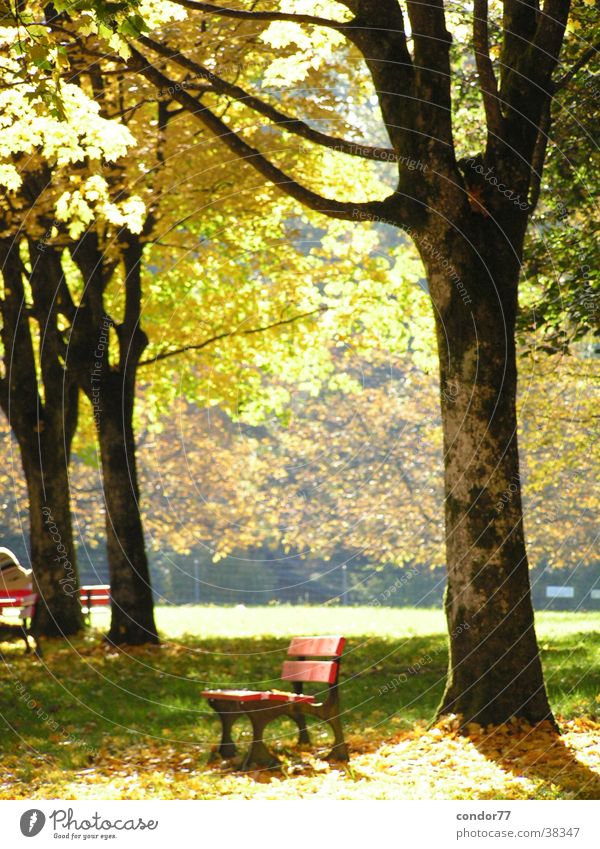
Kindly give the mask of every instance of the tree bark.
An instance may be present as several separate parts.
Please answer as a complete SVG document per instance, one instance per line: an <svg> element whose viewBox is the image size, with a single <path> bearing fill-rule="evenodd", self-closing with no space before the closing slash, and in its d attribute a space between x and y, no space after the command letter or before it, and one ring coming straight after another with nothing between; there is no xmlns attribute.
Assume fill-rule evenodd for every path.
<svg viewBox="0 0 600 849"><path fill-rule="evenodd" d="M516 411L517 371L514 329L516 317L520 234L514 234L517 246L500 238L493 225L481 221L471 249L465 236L475 231L466 224L459 237L445 235L444 257L452 257L452 265L439 263L433 237L421 242L421 252L428 271L436 317L444 442L446 542L448 579L445 602L450 640L449 675L439 714L460 713L463 723L500 724L517 715L533 723L553 718L546 694L534 625L523 525Z"/></svg>
<svg viewBox="0 0 600 849"><path fill-rule="evenodd" d="M107 549L111 590L111 624L106 639L115 644L139 645L159 642L155 623L152 590L141 515L133 421L137 366L148 341L140 327L141 305L140 265L143 247L138 237L127 233L123 249L126 299L124 321L117 325L104 311L103 291L107 281L103 268L104 256L98 245L97 236L89 231L72 253L86 281L86 296L75 322L76 329L73 354L82 389L91 402L100 451L106 512ZM118 339L118 363L110 363L111 329Z"/></svg>
<svg viewBox="0 0 600 849"><path fill-rule="evenodd" d="M107 545L112 599L112 617L107 639L113 643L135 645L158 642L153 610L153 599L140 510L133 424L134 397L131 387L122 382L119 374L111 374L103 381L100 399L101 409L97 410L97 428L100 447L106 512Z"/></svg>
<svg viewBox="0 0 600 849"><path fill-rule="evenodd" d="M40 445L21 450L29 500L30 546L35 588L40 597L36 610L33 626L35 633L46 636L66 636L78 633L82 627L82 619L75 549L72 530L68 473L64 455L53 446L48 449Z"/></svg>
<svg viewBox="0 0 600 849"><path fill-rule="evenodd" d="M60 252L44 245L43 256L36 254L35 244L29 244L32 268L29 277L33 303L27 304L22 277L25 271L19 255L19 242L5 238L0 245L0 255L4 285L2 340L4 347L6 377L0 383L0 402L18 442L28 490L30 526L30 554L35 588L41 597L35 613L34 630L41 635L50 636L73 635L83 626L78 590L79 585L71 516L68 471L70 449L77 422L78 389L65 372L61 361L62 343L57 325L57 294L62 278ZM38 375L30 322L32 316L39 326L40 368Z"/></svg>

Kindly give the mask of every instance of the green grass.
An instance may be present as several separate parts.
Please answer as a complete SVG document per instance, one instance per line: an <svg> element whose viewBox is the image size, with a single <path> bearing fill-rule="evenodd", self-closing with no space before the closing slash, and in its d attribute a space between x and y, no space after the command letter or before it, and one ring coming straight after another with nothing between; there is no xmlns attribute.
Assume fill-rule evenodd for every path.
<svg viewBox="0 0 600 849"><path fill-rule="evenodd" d="M99 630L67 644L46 640L44 661L30 662L19 644L3 645L0 741L5 775L0 764L0 795L40 778L39 765L45 763L49 773L69 776L94 767L99 755L109 761L123 752L143 747L193 752L196 769L207 763L211 749L218 742L218 723L199 694L203 688L223 685L258 688L282 687L278 675L290 634L343 633L349 639L343 663L341 694L345 728L350 737L378 745L400 731L432 717L443 690L447 656L443 614L437 610L307 607L225 608L219 607L159 607L156 618L164 641L159 649L109 650L99 645ZM538 632L551 701L556 712L567 719L583 715L598 719L600 682L600 614L545 613L538 616ZM276 746L290 747L294 736L291 724L286 719L272 725L271 737ZM240 720L236 734L242 746L248 743L250 729ZM327 729L315 728L316 744L324 748L330 738ZM100 630L109 620L101 610L94 616L94 625ZM8 762L10 775L3 785Z"/></svg>

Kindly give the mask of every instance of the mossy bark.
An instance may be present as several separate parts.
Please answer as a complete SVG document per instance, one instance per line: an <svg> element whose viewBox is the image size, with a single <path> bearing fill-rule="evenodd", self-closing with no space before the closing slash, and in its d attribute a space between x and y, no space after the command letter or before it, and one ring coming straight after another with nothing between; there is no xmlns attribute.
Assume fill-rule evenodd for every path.
<svg viewBox="0 0 600 849"><path fill-rule="evenodd" d="M159 642L154 618L152 590L139 503L139 496L133 427L134 389L124 384L119 373L109 373L103 383L97 420L106 510L106 527L112 603L111 625L107 638L111 643L135 645Z"/></svg>
<svg viewBox="0 0 600 849"><path fill-rule="evenodd" d="M138 236L123 232L120 237L125 279L125 312L122 322L116 322L104 310L104 291L113 269L106 267L106 257L95 233L89 232L84 235L72 253L86 283L86 291L74 322L72 348L73 366L77 373L81 388L91 402L99 445L106 512L107 551L111 590L111 625L106 639L115 644L139 645L159 642L154 617L152 589L141 515L133 421L134 413L137 367L147 344L147 337L140 327L141 311L141 261L143 246Z"/></svg>
<svg viewBox="0 0 600 849"><path fill-rule="evenodd" d="M466 240L445 234L444 256L452 256L452 265L441 264L424 251L436 313L440 373L444 455L446 546L448 580L445 601L450 643L450 656L447 688L438 712L461 714L464 722L501 723L515 716L535 722L553 718L546 694L534 624L524 532L516 413L517 371L515 335L519 254L494 237L494 227L481 221L481 241L467 247Z"/></svg>
<svg viewBox="0 0 600 849"><path fill-rule="evenodd" d="M76 383L64 368L64 343L57 322L63 280L60 250L44 244L29 243L31 270L28 274L32 303L28 303L23 280L25 269L19 252L20 244L12 239L1 239L0 258L4 287L2 306L2 338L5 354L5 376L0 382L0 402L18 442L28 492L30 528L30 555L35 588L40 596L33 625L35 632L45 636L75 635L84 625L78 595L79 583L71 513L68 468L71 445L77 422L78 392ZM36 362L35 346L39 346L39 368ZM33 327L40 328L35 341Z"/></svg>

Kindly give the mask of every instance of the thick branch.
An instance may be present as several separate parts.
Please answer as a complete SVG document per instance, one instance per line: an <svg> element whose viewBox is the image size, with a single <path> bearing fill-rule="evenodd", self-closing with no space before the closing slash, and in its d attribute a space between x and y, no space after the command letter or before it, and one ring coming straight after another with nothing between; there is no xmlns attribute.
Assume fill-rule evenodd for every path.
<svg viewBox="0 0 600 849"><path fill-rule="evenodd" d="M521 191L528 191L531 174L531 166L543 113L553 92L552 77L557 65L571 0L546 0L541 13L537 0L505 0L503 17L504 43L501 64L503 70L500 92L503 114L503 139L505 143L499 168L501 175L503 170L511 175L514 188Z"/></svg>
<svg viewBox="0 0 600 849"><path fill-rule="evenodd" d="M533 212L537 206L540 196L542 176L545 160L551 122L551 107L552 101L549 96L540 120L540 125L538 131L538 135L532 156L531 175L530 208L530 212Z"/></svg>
<svg viewBox="0 0 600 849"><path fill-rule="evenodd" d="M511 60L527 48L535 33L537 18L539 11L539 0L504 0L502 28L503 32L503 47L500 67L503 69L503 74L509 73L513 61L507 62L507 58Z"/></svg>
<svg viewBox="0 0 600 849"><path fill-rule="evenodd" d="M582 55L574 64L554 85L554 91L555 93L566 87L577 73L593 58L600 52L600 41L598 41L582 54Z"/></svg>
<svg viewBox="0 0 600 849"><path fill-rule="evenodd" d="M419 117L433 140L428 142L428 155L440 165L442 161L447 161L453 150L451 103L451 87L450 50L452 38L446 27L444 4L443 0L430 0L426 3L416 0L407 0L407 6L412 32L414 48L415 93L419 99L418 109Z"/></svg>
<svg viewBox="0 0 600 849"><path fill-rule="evenodd" d="M236 10L225 7L193 0L173 0L176 4L188 9L221 16L243 20L272 22L277 21L299 23L332 28L341 31L349 26L349 24L311 15L263 11L256 11Z"/></svg>
<svg viewBox="0 0 600 849"><path fill-rule="evenodd" d="M549 94L541 116L537 139L532 156L530 206L532 211L536 208L540 195L542 175L551 124L551 110L553 97L560 90L565 88L579 71L600 51L600 41L585 51L566 73L552 86L552 98Z"/></svg>
<svg viewBox="0 0 600 849"><path fill-rule="evenodd" d="M545 0L543 8L533 41L534 49L532 57L535 64L534 71L543 79L549 79L556 67L563 42L565 30L572 0Z"/></svg>
<svg viewBox="0 0 600 849"><path fill-rule="evenodd" d="M479 77L479 85L483 100L488 132L488 145L493 144L493 139L499 137L501 133L502 118L498 96L498 87L489 51L488 14L488 0L475 0L474 5L473 30L473 40L477 70Z"/></svg>
<svg viewBox="0 0 600 849"><path fill-rule="evenodd" d="M372 147L361 143L338 138L318 131L303 121L289 116L257 97L248 93L244 89L221 78L208 69L179 53L146 37L141 37L139 41L160 55L170 59L196 76L211 81L213 92L230 97L271 120L275 124L283 127L286 131L302 137L312 142L346 154L379 161L397 161L397 156L392 148ZM175 87L190 88L186 80L176 84Z"/></svg>
<svg viewBox="0 0 600 849"><path fill-rule="evenodd" d="M399 203L399 196L394 194L383 200L360 203L345 202L326 198L302 185L292 178L245 141L207 107L182 88L176 89L176 83L166 77L140 53L130 45L131 56L127 61L130 68L140 73L159 89L173 89L172 97L180 103L212 133L216 136L238 157L244 160L282 191L311 209L331 217L349 220L386 220L399 226L403 225L399 218L402 212Z"/></svg>
<svg viewBox="0 0 600 849"><path fill-rule="evenodd" d="M29 438L36 423L35 414L39 415L44 408L38 389L32 334L30 324L27 318L26 297L23 282L23 262L19 254L19 242L12 237L0 238L0 265L4 288L4 298L0 300L0 312L2 320L0 330L0 336L3 346L4 369L6 377L2 380L7 392L3 409L18 438Z"/></svg>
<svg viewBox="0 0 600 849"><path fill-rule="evenodd" d="M139 366L150 365L162 360L188 352L201 350L225 338L229 338L234 336L249 335L255 334L290 324L313 315L327 311L328 307L322 306L313 311L307 312L290 317L271 324L243 330L236 329L231 331L226 331L209 338L200 343L187 345L179 348L161 352L150 359L144 360L139 363Z"/></svg>
<svg viewBox="0 0 600 849"><path fill-rule="evenodd" d="M356 0L351 9L355 16L355 28L351 35L352 41L361 53L370 72L378 98L381 111L389 137L395 150L401 158L420 157L417 150L420 133L416 129L416 111L421 105L415 97L413 64L407 45L403 12L399 0Z"/></svg>

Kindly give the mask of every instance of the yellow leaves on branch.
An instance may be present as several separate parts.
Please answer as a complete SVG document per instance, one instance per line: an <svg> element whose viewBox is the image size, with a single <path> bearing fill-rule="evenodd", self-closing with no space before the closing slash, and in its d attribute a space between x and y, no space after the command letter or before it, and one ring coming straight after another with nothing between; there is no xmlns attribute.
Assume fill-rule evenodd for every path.
<svg viewBox="0 0 600 849"><path fill-rule="evenodd" d="M11 193L18 192L23 182L24 174L45 164L51 172L51 188L57 198L55 210L56 222L70 222L71 236L77 236L94 217L102 216L112 223L139 231L144 211L141 199L133 196L118 204L110 201L107 181L98 173L87 176L70 173L74 164L86 163L88 170L99 171L104 163L112 163L123 157L136 145L136 140L127 127L117 121L101 117L99 104L89 97L81 87L67 83L60 85L61 115L38 87L37 71L33 70L27 80L23 78L19 64L9 51L16 37L14 28L3 28L0 32L0 75L4 87L0 91L0 185ZM59 191L66 182L64 191Z"/></svg>
<svg viewBox="0 0 600 849"><path fill-rule="evenodd" d="M307 28L291 22L273 22L259 38L276 49L297 47L290 55L275 58L267 68L262 82L264 86L283 86L304 80L311 71L318 71L323 67L333 63L335 49L344 42L344 36L334 30L313 27ZM311 14L333 19L339 19L340 4L328 2L315 3L297 0L289 4L287 11L298 14Z"/></svg>
<svg viewBox="0 0 600 849"><path fill-rule="evenodd" d="M171 21L181 21L186 19L187 15L187 10L178 4L170 2L167 0L142 0L137 10L139 15L142 17L150 29L154 28Z"/></svg>
<svg viewBox="0 0 600 849"><path fill-rule="evenodd" d="M107 182L100 176L94 175L80 182L78 188L64 192L57 201L55 212L57 221L68 222L69 235L75 239L83 232L87 225L100 215L108 222L119 227L126 226L131 233L140 233L143 227L146 211L143 201L136 195L119 202L111 201ZM79 183L78 177L72 177L71 181Z"/></svg>

